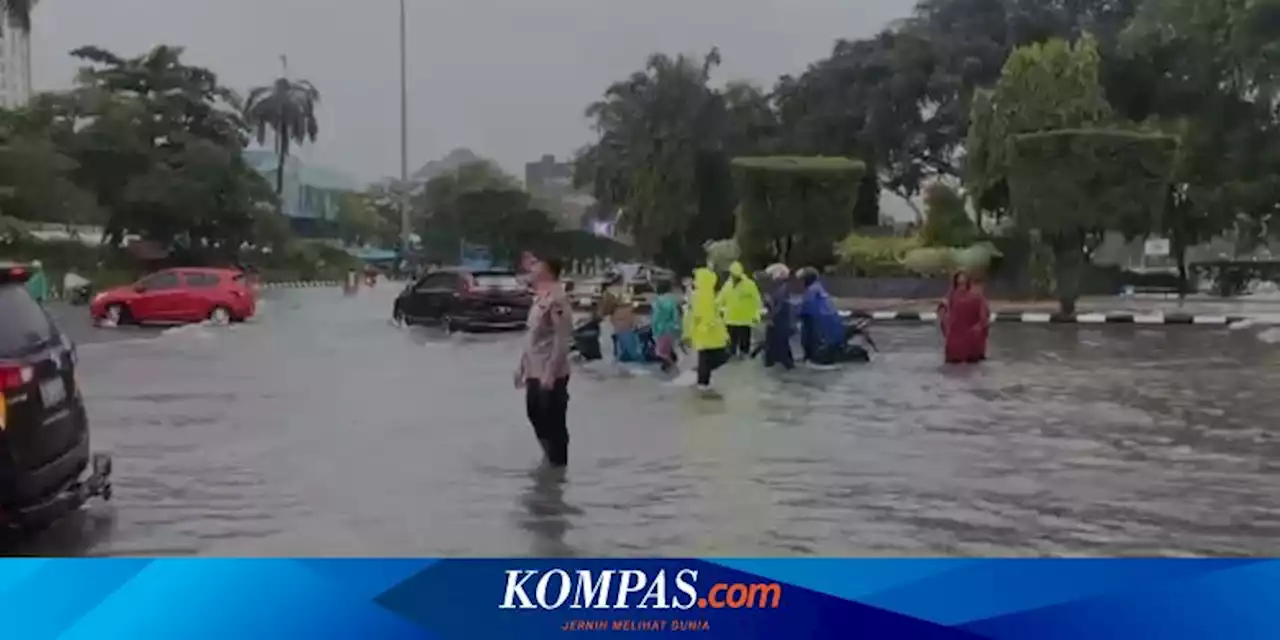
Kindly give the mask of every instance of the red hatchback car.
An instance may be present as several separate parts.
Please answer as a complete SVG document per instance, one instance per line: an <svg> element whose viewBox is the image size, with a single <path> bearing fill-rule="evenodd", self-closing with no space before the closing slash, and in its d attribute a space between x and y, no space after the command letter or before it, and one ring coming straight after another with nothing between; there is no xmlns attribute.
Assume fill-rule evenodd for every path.
<svg viewBox="0 0 1280 640"><path fill-rule="evenodd" d="M255 296L245 274L239 270L208 268L177 268L160 271L146 277L134 284L104 291L94 297L90 306L91 317L97 322L109 324L146 323L188 323L209 320L218 325L253 317L256 309Z"/></svg>

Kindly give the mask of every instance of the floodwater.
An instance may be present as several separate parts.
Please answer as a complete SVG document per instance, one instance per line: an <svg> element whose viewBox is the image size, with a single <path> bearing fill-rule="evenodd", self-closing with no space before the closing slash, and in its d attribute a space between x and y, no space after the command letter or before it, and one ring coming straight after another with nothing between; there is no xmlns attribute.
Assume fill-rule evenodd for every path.
<svg viewBox="0 0 1280 640"><path fill-rule="evenodd" d="M571 464L563 483L534 471L540 455L510 379L520 343L517 335L450 338L430 329L397 329L387 323L394 287L385 285L348 299L335 289L272 291L254 322L229 328L189 327L165 331L89 329L72 309L66 323L81 342L81 375L96 445L115 454L115 500L94 505L10 553L50 554L415 555L1060 555L1273 554L1280 527L1280 346L1254 331L1191 327L997 325L989 363L969 368L941 367L935 328L882 324L874 329L883 352L873 364L829 372L766 373L755 363L732 363L716 374L724 400L701 399L650 374L627 376L600 362L574 375L570 412Z"/></svg>

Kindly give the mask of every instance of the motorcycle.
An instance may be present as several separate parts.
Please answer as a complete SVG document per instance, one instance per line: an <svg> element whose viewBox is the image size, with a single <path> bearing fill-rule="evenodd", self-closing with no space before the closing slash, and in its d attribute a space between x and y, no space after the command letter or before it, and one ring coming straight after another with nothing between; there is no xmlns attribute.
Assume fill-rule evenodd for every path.
<svg viewBox="0 0 1280 640"><path fill-rule="evenodd" d="M72 305L77 306L84 306L89 304L93 296L93 290L92 283L88 280L73 273L69 273L64 277L63 286L64 298Z"/></svg>

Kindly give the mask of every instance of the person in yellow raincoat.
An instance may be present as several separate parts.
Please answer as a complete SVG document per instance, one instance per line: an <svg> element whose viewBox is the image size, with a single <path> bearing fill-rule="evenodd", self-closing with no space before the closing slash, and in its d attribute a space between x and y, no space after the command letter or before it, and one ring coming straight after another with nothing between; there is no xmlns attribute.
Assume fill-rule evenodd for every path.
<svg viewBox="0 0 1280 640"><path fill-rule="evenodd" d="M762 298L756 282L746 273L741 263L736 261L730 265L728 282L721 288L717 301L722 310L730 338L729 355L746 356L751 353L752 330L760 321L763 310Z"/></svg>
<svg viewBox="0 0 1280 640"><path fill-rule="evenodd" d="M718 307L716 290L717 276L708 268L700 268L694 271L693 291L690 297L689 311L684 317L684 335L697 354L697 384L700 390L709 390L712 372L724 364L728 359L729 333Z"/></svg>

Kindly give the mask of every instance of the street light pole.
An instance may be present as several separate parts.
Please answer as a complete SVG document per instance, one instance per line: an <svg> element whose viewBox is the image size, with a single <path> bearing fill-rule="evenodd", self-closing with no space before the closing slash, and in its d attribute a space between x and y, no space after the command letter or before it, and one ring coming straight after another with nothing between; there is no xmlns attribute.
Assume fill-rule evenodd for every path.
<svg viewBox="0 0 1280 640"><path fill-rule="evenodd" d="M400 57L400 203L402 260L407 260L409 251L411 247L409 205L410 192L408 180L407 83L406 13L406 0L399 0Z"/></svg>

